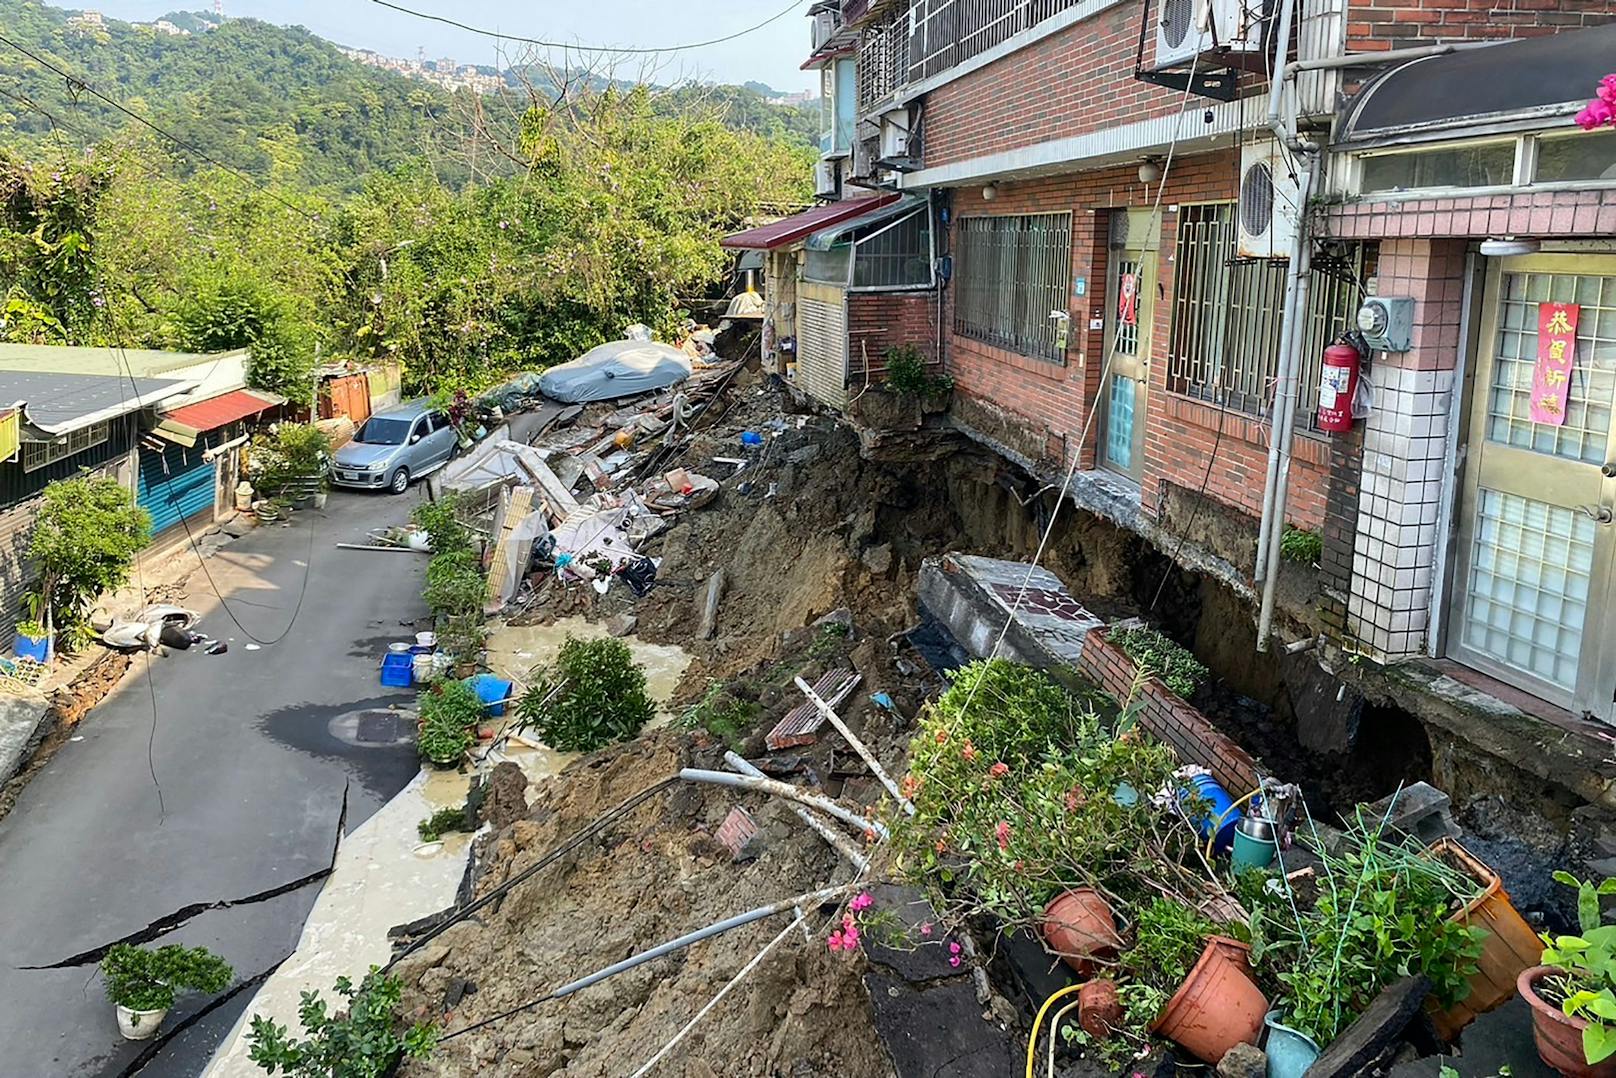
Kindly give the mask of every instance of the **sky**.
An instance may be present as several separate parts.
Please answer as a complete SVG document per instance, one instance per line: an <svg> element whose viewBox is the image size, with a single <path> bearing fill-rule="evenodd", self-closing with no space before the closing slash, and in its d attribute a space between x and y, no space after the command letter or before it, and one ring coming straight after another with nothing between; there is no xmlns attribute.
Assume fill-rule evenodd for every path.
<svg viewBox="0 0 1616 1078"><path fill-rule="evenodd" d="M396 0L404 6L495 31L593 45L657 47L708 40L752 26L785 7L790 0L576 0ZM252 17L279 24L300 25L336 43L399 57L412 57L423 47L428 59L451 58L460 63L501 65L500 42L441 24L429 22L361 0L224 0L225 16ZM731 83L755 80L787 92L818 88L815 74L798 69L809 52L808 0L801 0L791 12L755 33L710 48L662 56L651 81L666 83L692 78ZM174 10L212 9L210 0L54 0L59 6L91 8L117 19L146 22ZM632 58L617 69L621 77L632 77L640 62Z"/></svg>

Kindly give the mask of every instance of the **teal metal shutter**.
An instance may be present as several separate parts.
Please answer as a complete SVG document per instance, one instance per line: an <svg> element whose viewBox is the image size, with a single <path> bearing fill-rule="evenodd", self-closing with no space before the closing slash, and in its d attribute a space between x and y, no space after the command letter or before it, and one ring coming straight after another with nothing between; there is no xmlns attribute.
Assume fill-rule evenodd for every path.
<svg viewBox="0 0 1616 1078"><path fill-rule="evenodd" d="M141 446L137 503L151 513L153 535L179 525L181 521L212 510L215 501L216 481L215 463L203 459L204 446L200 444L194 447L170 446L160 453Z"/></svg>

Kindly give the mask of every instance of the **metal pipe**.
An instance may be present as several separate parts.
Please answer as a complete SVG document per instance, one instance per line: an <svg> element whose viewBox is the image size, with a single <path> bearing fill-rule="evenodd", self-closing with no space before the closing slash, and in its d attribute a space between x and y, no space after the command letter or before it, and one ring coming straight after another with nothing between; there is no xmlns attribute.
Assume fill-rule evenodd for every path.
<svg viewBox="0 0 1616 1078"><path fill-rule="evenodd" d="M913 816L916 810L910 800L902 794L897 784L893 781L873 754L847 726L830 706L814 692L813 688L801 677L797 676L794 681L798 687L862 759L871 771L887 790L902 806L908 815Z"/></svg>
<svg viewBox="0 0 1616 1078"><path fill-rule="evenodd" d="M766 778L759 779L750 776L691 768L684 768L679 773L679 778L688 781L730 786L787 798L815 808L866 832L872 832L884 839L889 834L883 825L852 812L826 797L812 793L790 784Z"/></svg>
<svg viewBox="0 0 1616 1078"><path fill-rule="evenodd" d="M848 884L824 889L785 899L731 917L664 943L602 969L554 990L547 998L551 1000L562 998L634 967L728 931L796 908L817 905L834 900L858 885Z"/></svg>
<svg viewBox="0 0 1616 1078"><path fill-rule="evenodd" d="M1286 373L1290 368L1289 334L1284 330L1294 324L1297 283L1297 261L1293 247L1287 269L1282 316L1282 331L1280 335L1280 354L1277 361L1275 393L1271 424L1273 433L1267 461L1253 580L1258 581L1266 578L1273 517L1273 504L1278 482L1281 453L1281 432L1289 421L1289 399L1283 391Z"/></svg>
<svg viewBox="0 0 1616 1078"><path fill-rule="evenodd" d="M1307 205L1321 163L1316 153L1307 153L1299 180L1299 210L1290 269L1297 279L1291 322L1284 327L1282 360L1288 361L1280 373L1277 393L1287 397L1283 428L1276 426L1273 443L1278 447L1278 468L1267 529L1268 547L1256 644L1258 653L1266 653L1272 628L1273 611L1278 580L1294 429L1295 397L1298 391L1295 372L1305 337L1310 286L1311 245Z"/></svg>
<svg viewBox="0 0 1616 1078"><path fill-rule="evenodd" d="M800 804L792 804L792 810L796 815L856 868L862 871L868 866L868 861L842 833L838 832L814 812ZM734 769L753 778L767 778L764 774L743 757L732 751L726 751L724 759Z"/></svg>
<svg viewBox="0 0 1616 1078"><path fill-rule="evenodd" d="M1294 151L1317 150L1317 145L1300 140L1295 134L1285 128L1281 119L1281 96L1285 80L1293 19L1297 0L1282 0L1278 30L1275 36L1274 55L1266 124L1284 144Z"/></svg>
<svg viewBox="0 0 1616 1078"><path fill-rule="evenodd" d="M1337 56L1293 61L1286 65L1283 75L1286 79L1294 78L1299 71L1335 69L1393 63L1488 47L1499 43L1495 41L1456 42L1404 48L1372 53L1350 53Z"/></svg>

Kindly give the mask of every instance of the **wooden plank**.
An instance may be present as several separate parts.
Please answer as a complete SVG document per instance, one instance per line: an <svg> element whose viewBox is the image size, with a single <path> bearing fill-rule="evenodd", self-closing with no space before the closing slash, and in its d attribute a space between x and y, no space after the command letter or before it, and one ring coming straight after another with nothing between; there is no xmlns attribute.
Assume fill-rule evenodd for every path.
<svg viewBox="0 0 1616 1078"><path fill-rule="evenodd" d="M563 518L578 508L577 500L545 461L541 453L531 447L515 442L501 443L506 450L510 452L519 470L529 477L539 488L557 516Z"/></svg>
<svg viewBox="0 0 1616 1078"><path fill-rule="evenodd" d="M711 639L716 631L716 619L719 605L726 583L726 575L724 569L720 568L711 577L708 582L700 621L697 634L699 639Z"/></svg>
<svg viewBox="0 0 1616 1078"><path fill-rule="evenodd" d="M487 606L496 609L504 605L498 592L499 582L504 579L509 568L508 539L517 526L531 514L534 490L526 486L514 488L504 507L500 527L496 530L494 553L487 579Z"/></svg>

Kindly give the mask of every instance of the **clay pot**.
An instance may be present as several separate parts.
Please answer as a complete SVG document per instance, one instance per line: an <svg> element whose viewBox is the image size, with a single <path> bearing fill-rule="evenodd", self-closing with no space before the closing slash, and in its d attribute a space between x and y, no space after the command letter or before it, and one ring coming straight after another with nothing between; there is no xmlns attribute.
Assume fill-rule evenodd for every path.
<svg viewBox="0 0 1616 1078"><path fill-rule="evenodd" d="M1202 955L1149 1030L1175 1042L1206 1063L1215 1065L1231 1047L1240 1043L1256 1045L1270 1004L1252 980L1248 962L1249 946L1228 937L1209 937Z"/></svg>
<svg viewBox="0 0 1616 1078"><path fill-rule="evenodd" d="M1040 932L1048 949L1060 957L1081 977L1089 977L1096 967L1095 959L1112 959L1119 953L1123 942L1117 931L1112 911L1104 898L1092 888L1082 887L1063 892L1046 906Z"/></svg>
<svg viewBox="0 0 1616 1078"><path fill-rule="evenodd" d="M1554 967L1540 965L1525 969L1517 978L1517 990L1531 1008L1534 1041L1539 1055L1545 1064L1556 1071L1571 1078L1616 1078L1616 1056L1596 1064L1587 1064L1582 1045L1582 1034L1588 1023L1583 1019L1564 1014L1560 1008L1545 1001L1534 989L1543 977L1558 971Z"/></svg>
<svg viewBox="0 0 1616 1078"><path fill-rule="evenodd" d="M1098 1041L1108 1040L1115 1029L1122 1025L1124 1018L1124 1009L1119 999L1116 983L1106 979L1095 979L1086 984L1079 990L1079 1025L1085 1032Z"/></svg>

